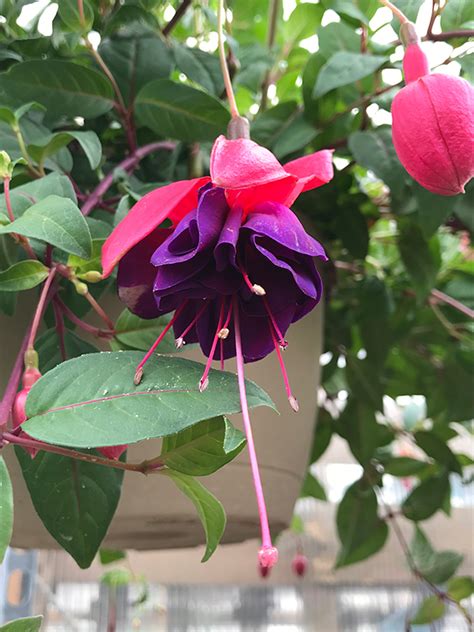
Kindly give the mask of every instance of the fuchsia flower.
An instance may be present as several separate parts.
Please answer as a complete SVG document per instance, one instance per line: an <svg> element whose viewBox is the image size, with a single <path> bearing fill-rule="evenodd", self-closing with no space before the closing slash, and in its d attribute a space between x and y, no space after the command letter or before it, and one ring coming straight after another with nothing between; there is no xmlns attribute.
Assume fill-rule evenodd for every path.
<svg viewBox="0 0 474 632"><path fill-rule="evenodd" d="M404 27L407 44L403 64L405 78L407 85L396 94L392 106L392 136L395 149L401 162L410 175L422 186L432 192L441 195L454 195L464 192L464 185L474 176L474 120L472 115L474 107L474 88L462 78L439 74L429 74L428 61L419 44L412 23L404 23Z"/></svg>
<svg viewBox="0 0 474 632"><path fill-rule="evenodd" d="M333 178L331 151L320 151L282 166L271 152L246 138L228 140L221 135L216 141L212 150L210 165L211 176L170 184L148 194L137 203L112 233L103 247L103 270L107 276L118 262L118 294L131 311L144 318L153 318L166 313L175 312L169 324L137 367L135 384L141 380L144 365L169 329L174 328L177 348L188 342L198 342L208 359L199 387L202 392L207 386L211 362L218 357L222 367L225 359L236 356L243 415L260 515L263 545L259 555L260 565L270 568L276 561L278 551L272 546L246 399L243 364L263 358L272 351L276 351L289 401L295 411L299 407L291 391L281 353L286 344L284 336L289 326L314 308L321 296L322 286L313 258L327 259L322 246L306 233L300 222L289 208L301 192L320 186ZM160 228L165 219L172 221L172 228Z"/></svg>
<svg viewBox="0 0 474 632"><path fill-rule="evenodd" d="M26 420L25 406L27 397L33 385L41 378L41 374L39 370L33 367L25 368L22 378L22 383L23 387L17 394L14 401L12 411L12 429L15 430L21 426ZM33 459L38 451L36 448L26 447L26 450ZM28 434L21 430L19 435L25 438L30 438Z"/></svg>

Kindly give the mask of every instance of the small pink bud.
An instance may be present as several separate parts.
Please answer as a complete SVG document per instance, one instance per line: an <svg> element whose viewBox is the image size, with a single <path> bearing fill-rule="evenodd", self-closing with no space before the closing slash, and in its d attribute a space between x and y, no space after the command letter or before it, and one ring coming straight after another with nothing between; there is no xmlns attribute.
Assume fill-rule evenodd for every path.
<svg viewBox="0 0 474 632"><path fill-rule="evenodd" d="M394 146L400 161L411 176L422 186L433 193L449 196L464 192L464 185L474 176L474 120L471 115L474 108L474 88L462 78L439 74L429 74L427 59L416 42L407 47L403 64L407 85L396 94L392 106L392 135Z"/></svg>
<svg viewBox="0 0 474 632"><path fill-rule="evenodd" d="M263 546L259 548L258 557L260 566L267 568L273 567L277 562L279 557L277 548L272 546Z"/></svg>
<svg viewBox="0 0 474 632"><path fill-rule="evenodd" d="M119 445L117 446L110 446L97 448L97 451L101 453L104 457L115 460L118 460L122 453L127 449L128 445Z"/></svg>
<svg viewBox="0 0 474 632"><path fill-rule="evenodd" d="M12 427L14 430L20 426L26 419L26 415L25 408L26 400L31 387L28 387L23 389L17 394L13 404L12 417L13 426Z"/></svg>
<svg viewBox="0 0 474 632"><path fill-rule="evenodd" d="M41 378L41 373L36 367L30 367L25 369L22 380L24 388L31 388L35 382Z"/></svg>
<svg viewBox="0 0 474 632"><path fill-rule="evenodd" d="M260 564L258 564L257 569L258 567L258 571L261 577L265 579L266 578L270 575L271 569L271 568L267 566L263 566Z"/></svg>
<svg viewBox="0 0 474 632"><path fill-rule="evenodd" d="M300 554L296 554L292 561L292 570L295 575L302 577L306 574L308 566L308 560L305 555Z"/></svg>

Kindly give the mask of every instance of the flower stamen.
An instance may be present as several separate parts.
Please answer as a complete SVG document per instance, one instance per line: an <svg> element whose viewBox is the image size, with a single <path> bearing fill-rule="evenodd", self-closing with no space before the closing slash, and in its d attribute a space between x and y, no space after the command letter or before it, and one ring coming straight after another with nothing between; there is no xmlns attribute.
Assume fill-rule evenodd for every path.
<svg viewBox="0 0 474 632"><path fill-rule="evenodd" d="M266 295L266 291L262 286L258 284L252 283L248 275L239 263L239 268L244 280L250 291L258 296L262 297Z"/></svg>
<svg viewBox="0 0 474 632"><path fill-rule="evenodd" d="M280 367L289 403L291 407L295 412L299 412L299 405L297 399L293 395L291 389L287 372L283 359L281 351L279 342L276 337L271 321L269 321L269 326Z"/></svg>
<svg viewBox="0 0 474 632"><path fill-rule="evenodd" d="M281 350L285 350L288 346L288 342L285 340L283 335L269 306L268 301L265 297L263 300L266 311L273 327L273 330L276 334L278 340L278 344Z"/></svg>
<svg viewBox="0 0 474 632"><path fill-rule="evenodd" d="M218 341L223 339L220 334L223 328L225 300L223 297L221 304L217 328L211 347L206 364L204 372L199 382L199 387L200 393L207 389L209 382L208 376L214 357L216 348Z"/></svg>
<svg viewBox="0 0 474 632"><path fill-rule="evenodd" d="M208 305L206 299L201 307L197 312L195 316L189 324L181 334L181 335L176 338L175 341L176 348L178 349L182 348L185 344L185 337L198 321L204 312Z"/></svg>
<svg viewBox="0 0 474 632"><path fill-rule="evenodd" d="M235 335L236 357L238 381L242 412L255 491L257 500L261 528L262 544L258 552L260 566L269 568L275 565L278 560L278 552L277 548L273 546L270 533L268 517L255 447L250 419L249 415L245 384L244 365L241 340L239 316L237 299L234 295L234 315Z"/></svg>
<svg viewBox="0 0 474 632"><path fill-rule="evenodd" d="M137 366L133 380L135 385L139 385L143 377L143 368L146 363L154 352L174 323L181 312L187 303L186 299L179 307L175 312L173 316L169 322L165 327L156 340L145 355L141 362Z"/></svg>

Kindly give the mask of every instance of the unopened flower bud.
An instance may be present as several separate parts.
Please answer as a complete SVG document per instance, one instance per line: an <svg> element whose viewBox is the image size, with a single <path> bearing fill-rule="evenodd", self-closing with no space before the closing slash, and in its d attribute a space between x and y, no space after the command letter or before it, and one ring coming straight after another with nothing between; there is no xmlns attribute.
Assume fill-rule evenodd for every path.
<svg viewBox="0 0 474 632"><path fill-rule="evenodd" d="M24 355L24 364L27 370L30 369L37 369L39 365L39 359L38 354L34 348L28 348Z"/></svg>
<svg viewBox="0 0 474 632"><path fill-rule="evenodd" d="M76 291L79 295L84 296L89 293L88 292L88 287L85 283L81 282L74 278L73 283Z"/></svg>
<svg viewBox="0 0 474 632"><path fill-rule="evenodd" d="M462 78L440 74L430 74L427 58L416 41L412 32L408 31L405 35L408 43L403 63L405 78L407 85L396 94L392 106L392 138L397 155L406 170L421 186L438 195L454 195L464 192L464 185L474 176L474 120L472 116L474 105L474 88Z"/></svg>
<svg viewBox="0 0 474 632"><path fill-rule="evenodd" d="M103 276L100 272L95 270L92 270L87 272L81 277L86 281L92 283L97 283L103 280Z"/></svg>
<svg viewBox="0 0 474 632"><path fill-rule="evenodd" d="M13 170L13 165L9 155L6 151L2 150L0 153L0 179L4 179L11 178Z"/></svg>
<svg viewBox="0 0 474 632"><path fill-rule="evenodd" d="M302 554L296 554L292 561L292 570L295 575L302 577L306 574L308 566L308 559Z"/></svg>

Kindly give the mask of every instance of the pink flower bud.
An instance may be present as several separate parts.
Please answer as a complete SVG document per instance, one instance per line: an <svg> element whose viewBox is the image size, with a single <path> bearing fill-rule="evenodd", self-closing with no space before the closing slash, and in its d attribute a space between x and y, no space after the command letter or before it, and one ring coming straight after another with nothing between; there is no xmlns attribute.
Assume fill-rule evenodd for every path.
<svg viewBox="0 0 474 632"><path fill-rule="evenodd" d="M13 406L12 415L12 419L13 423L12 428L15 429L19 427L26 419L25 406L27 397L31 387L28 387L23 389L16 395Z"/></svg>
<svg viewBox="0 0 474 632"><path fill-rule="evenodd" d="M474 176L474 120L472 116L474 105L474 88L462 78L439 74L428 74L428 63L424 54L417 43L408 45L404 60L404 71L407 84L396 96L392 105L392 116L393 120L392 135L394 146L400 161L408 172L418 183L431 192L441 195L454 195L464 192L464 185Z"/></svg>
<svg viewBox="0 0 474 632"><path fill-rule="evenodd" d="M308 560L305 555L300 554L296 554L292 561L292 570L295 575L302 577L306 574L308 565Z"/></svg>
<svg viewBox="0 0 474 632"><path fill-rule="evenodd" d="M110 446L97 448L98 452L99 452L105 457L111 459L118 460L122 454L127 448L127 445L119 445L117 446Z"/></svg>

